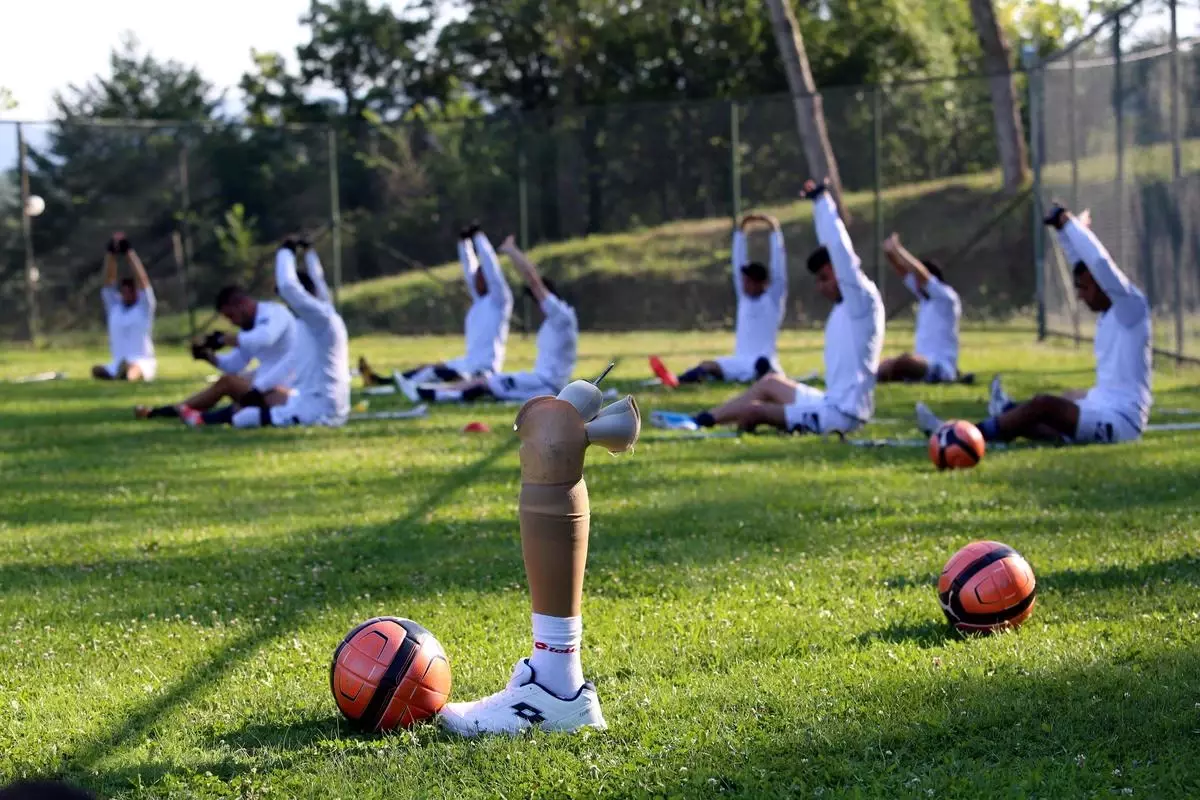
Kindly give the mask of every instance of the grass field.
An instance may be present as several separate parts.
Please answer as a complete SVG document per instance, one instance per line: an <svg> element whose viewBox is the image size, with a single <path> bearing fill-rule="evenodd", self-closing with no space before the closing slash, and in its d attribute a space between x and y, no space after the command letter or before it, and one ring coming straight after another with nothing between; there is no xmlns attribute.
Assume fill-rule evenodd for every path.
<svg viewBox="0 0 1200 800"><path fill-rule="evenodd" d="M1152 433L1139 445L1084 449L1021 448L991 454L974 472L938 474L920 449L873 449L773 436L668 443L654 430L630 457L588 456L593 515L584 658L612 729L605 735L465 742L428 727L389 736L355 735L338 717L328 689L328 659L355 622L380 613L415 617L438 635L450 655L459 700L495 691L530 644L515 508L519 479L511 407L439 410L423 422L356 422L341 430L232 432L132 421L132 403L176 400L205 373L181 357L164 358L161 382L150 386L95 385L80 379L100 352L10 350L0 355L0 378L65 366L72 381L0 387L0 622L0 779L56 774L112 797L324 798L633 796L746 797L1200 797L1200 538L1195 521L1200 492L1200 433ZM1040 593L1034 618L1018 633L964 641L947 631L932 586L944 560L976 538L996 538L1020 549L1037 571ZM1004 370L1015 393L1090 384L1090 351L1034 343L1028 333L974 330L966 336L966 366L985 375ZM729 334L584 335L580 373L592 374L617 355L616 385L630 388L645 375L644 353L659 351L677 365L728 348ZM877 423L863 435L908 436L912 402L924 396L954 415L980 416L983 387L881 387ZM371 338L352 347L390 365L453 353L458 340ZM1199 372L1162 367L1156 375L1157 409L1200 409ZM781 357L796 374L821 366L819 333L789 332ZM726 394L721 388L638 396L645 406L697 410ZM463 436L458 430L472 418L492 423L491 435ZM532 340L512 342L512 366L529 363ZM909 341L910 332L891 331L894 346Z"/></svg>

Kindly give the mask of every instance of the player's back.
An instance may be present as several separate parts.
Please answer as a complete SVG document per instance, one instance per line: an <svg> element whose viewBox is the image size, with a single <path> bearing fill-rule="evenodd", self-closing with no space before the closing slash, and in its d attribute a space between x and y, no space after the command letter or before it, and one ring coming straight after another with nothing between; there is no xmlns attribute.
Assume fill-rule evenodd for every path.
<svg viewBox="0 0 1200 800"><path fill-rule="evenodd" d="M1096 385L1088 394L1135 417L1143 428L1146 423L1152 402L1151 386L1152 364L1152 325L1148 304L1141 290L1133 289L1130 295L1120 300L1121 308L1115 306L1102 314L1097 322L1094 349L1096 364Z"/></svg>

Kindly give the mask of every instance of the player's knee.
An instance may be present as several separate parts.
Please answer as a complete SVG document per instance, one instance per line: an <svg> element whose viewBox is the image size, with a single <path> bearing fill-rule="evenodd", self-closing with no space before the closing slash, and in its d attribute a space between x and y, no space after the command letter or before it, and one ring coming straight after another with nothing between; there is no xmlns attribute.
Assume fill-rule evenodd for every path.
<svg viewBox="0 0 1200 800"><path fill-rule="evenodd" d="M1049 413L1059 408L1061 403L1061 399L1055 396L1047 394L1041 394L1033 397L1027 404L1032 411L1040 415Z"/></svg>

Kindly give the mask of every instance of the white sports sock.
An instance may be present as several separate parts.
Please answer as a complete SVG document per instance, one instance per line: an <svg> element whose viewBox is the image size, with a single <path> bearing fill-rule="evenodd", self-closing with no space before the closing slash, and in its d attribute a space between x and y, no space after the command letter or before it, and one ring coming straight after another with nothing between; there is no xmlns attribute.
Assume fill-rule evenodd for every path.
<svg viewBox="0 0 1200 800"><path fill-rule="evenodd" d="M234 413L232 420L233 427L238 428L254 428L261 427L262 423L261 418L261 410L257 407L247 407L240 409Z"/></svg>
<svg viewBox="0 0 1200 800"><path fill-rule="evenodd" d="M415 383L419 384L435 382L438 380L436 372L432 366L426 365L417 370L413 375L407 377Z"/></svg>
<svg viewBox="0 0 1200 800"><path fill-rule="evenodd" d="M530 662L537 683L551 693L565 699L573 698L584 684L581 662L580 651L582 636L582 618L578 616L562 618L534 613L532 619L534 646Z"/></svg>
<svg viewBox="0 0 1200 800"><path fill-rule="evenodd" d="M435 400L438 402L461 402L463 395L462 390L435 389Z"/></svg>

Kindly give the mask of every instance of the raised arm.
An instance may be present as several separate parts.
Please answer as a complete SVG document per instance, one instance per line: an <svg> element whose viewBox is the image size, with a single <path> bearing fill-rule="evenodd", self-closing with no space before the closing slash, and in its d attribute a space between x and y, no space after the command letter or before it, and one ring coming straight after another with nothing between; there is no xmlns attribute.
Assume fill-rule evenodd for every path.
<svg viewBox="0 0 1200 800"><path fill-rule="evenodd" d="M861 262L854 249L852 241L844 224L840 217L833 197L826 187L817 185L811 180L805 183L805 194L813 200L813 214L818 240L828 251L843 299L856 315L873 311L870 282L861 269Z"/></svg>
<svg viewBox="0 0 1200 800"><path fill-rule="evenodd" d="M244 347L256 350L268 347L274 344L286 333L293 323L291 314L277 305L273 305L270 312L265 315L265 319L256 323L254 327L247 331L240 331L231 336L227 336L227 342L231 339L230 344L235 347Z"/></svg>
<svg viewBox="0 0 1200 800"><path fill-rule="evenodd" d="M116 286L118 274L118 265L114 246L110 243L110 249L105 255L103 261L103 284L101 290L101 297L106 313L108 312L120 302L120 296Z"/></svg>
<svg viewBox="0 0 1200 800"><path fill-rule="evenodd" d="M156 296L154 292L146 270L137 253L127 239L122 239L119 246L120 251L125 254L133 270L139 294L138 301L145 306L146 310L152 315L156 309Z"/></svg>
<svg viewBox="0 0 1200 800"><path fill-rule="evenodd" d="M541 278L535 264L516 246L514 236L510 235L502 242L499 252L510 257L518 271L529 287L540 306L550 293Z"/></svg>
<svg viewBox="0 0 1200 800"><path fill-rule="evenodd" d="M903 277L908 275L912 276L918 289L925 289L932 276L923 263L909 252L900 241L898 234L893 233L884 244L884 253L897 272Z"/></svg>
<svg viewBox="0 0 1200 800"><path fill-rule="evenodd" d="M747 264L748 258L748 243L744 228L747 219L743 219L741 225L735 228L732 235L731 256L732 277L736 296L740 299L743 295L743 289L741 275L741 268Z"/></svg>
<svg viewBox="0 0 1200 800"><path fill-rule="evenodd" d="M316 291L316 297L320 300L332 304L332 296L326 281L322 263L316 250L308 243L304 241L304 258L307 273L312 280Z"/></svg>
<svg viewBox="0 0 1200 800"><path fill-rule="evenodd" d="M481 232L476 232L473 239L474 249L477 256L488 287L488 296L492 301L511 309L513 302L513 296L509 285L502 272L496 253L486 235Z"/></svg>
<svg viewBox="0 0 1200 800"><path fill-rule="evenodd" d="M208 360L224 373L229 374L236 374L241 372L249 365L251 358L245 351L237 347L230 350L213 354Z"/></svg>
<svg viewBox="0 0 1200 800"><path fill-rule="evenodd" d="M773 217L764 217L771 227L769 238L770 253L769 264L771 278L768 290L771 294L779 298L785 298L788 290L788 267L785 240L780 223Z"/></svg>
<svg viewBox="0 0 1200 800"><path fill-rule="evenodd" d="M1139 320L1147 308L1144 295L1115 264L1111 256L1095 234L1077 218L1064 208L1055 206L1045 221L1057 230L1060 243L1072 264L1081 261L1086 265L1093 278L1109 298L1123 323L1128 324Z"/></svg>
<svg viewBox="0 0 1200 800"><path fill-rule="evenodd" d="M460 239L458 243L458 254L464 273L465 284L473 301L478 299L474 277L479 268L479 264L472 244L469 239Z"/></svg>
<svg viewBox="0 0 1200 800"><path fill-rule="evenodd" d="M296 259L294 251L285 246L280 248L276 253L275 276L277 291L295 313L307 322L317 322L326 318L326 306L319 299L308 292L300 282L296 269Z"/></svg>

